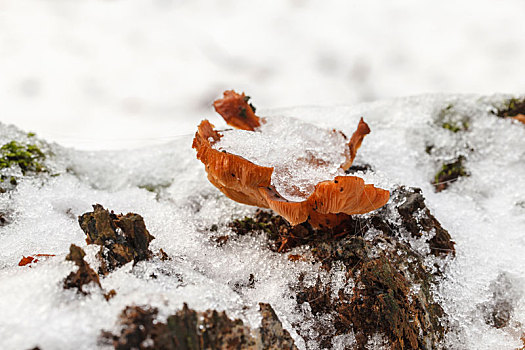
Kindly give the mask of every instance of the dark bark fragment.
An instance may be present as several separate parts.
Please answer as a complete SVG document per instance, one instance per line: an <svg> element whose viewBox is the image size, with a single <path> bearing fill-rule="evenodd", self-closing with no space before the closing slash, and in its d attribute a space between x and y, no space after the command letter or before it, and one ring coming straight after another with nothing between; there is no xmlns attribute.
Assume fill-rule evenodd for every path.
<svg viewBox="0 0 525 350"><path fill-rule="evenodd" d="M413 237L421 237L424 232L430 232L435 229L435 234L428 242L432 253L437 256L442 255L446 255L450 253L455 254L454 244L449 233L441 225L426 206L424 202L424 198L420 189L412 189L411 192L407 192L405 196L406 198L405 202L398 207L397 210L403 219L404 227L410 232Z"/></svg>
<svg viewBox="0 0 525 350"><path fill-rule="evenodd" d="M145 226L143 218L140 215L132 213L117 215L104 209L100 204L93 205L94 211L83 214L79 218L79 223L82 229L87 235L86 242L89 244L96 244L101 246L98 256L101 261L100 274L105 275L117 268L122 266L132 261L136 263L144 260L148 260L152 257L152 253L149 249L149 244L154 238L148 231Z"/></svg>
<svg viewBox="0 0 525 350"><path fill-rule="evenodd" d="M83 289L84 286L92 282L101 288L99 277L97 274L89 265L84 259L85 253L81 248L73 244L70 247L70 253L66 256L66 260L74 262L78 266L78 270L75 272L71 272L66 278L64 282L64 289L70 289L75 288L80 293L86 295L89 293Z"/></svg>
<svg viewBox="0 0 525 350"><path fill-rule="evenodd" d="M281 323L270 304L264 303L259 303L260 311L263 317L260 329L259 328L260 343L263 349L275 350L286 349L292 350L297 349L288 331L284 330Z"/></svg>
<svg viewBox="0 0 525 350"><path fill-rule="evenodd" d="M223 312L212 310L197 312L189 308L185 303L183 309L168 317L165 323L157 321L158 309L149 307L129 306L123 311L120 317L122 328L119 335L108 332L102 332L101 341L111 345L116 349L120 350L133 348L142 350L157 349L172 349L189 350L212 349L292 349L296 349L292 339L287 331L283 329L281 324L270 305L261 303L260 307L263 318L261 328L253 335L248 327L244 326L241 320L232 320Z"/></svg>

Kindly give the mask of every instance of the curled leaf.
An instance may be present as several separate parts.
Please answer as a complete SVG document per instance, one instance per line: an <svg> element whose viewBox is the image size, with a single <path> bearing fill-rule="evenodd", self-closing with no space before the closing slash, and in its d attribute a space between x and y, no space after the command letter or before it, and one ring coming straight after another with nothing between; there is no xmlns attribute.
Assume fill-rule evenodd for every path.
<svg viewBox="0 0 525 350"><path fill-rule="evenodd" d="M29 264L38 262L40 260L37 258L47 258L55 256L56 255L50 254L36 254L33 256L23 256L19 263L18 262L18 266L25 266Z"/></svg>
<svg viewBox="0 0 525 350"><path fill-rule="evenodd" d="M254 131L258 127L260 126L260 119L255 115L253 105L248 103L249 97L243 93L239 94L232 90L224 91L223 98L216 101L214 103L215 110L223 117L227 124L238 129Z"/></svg>

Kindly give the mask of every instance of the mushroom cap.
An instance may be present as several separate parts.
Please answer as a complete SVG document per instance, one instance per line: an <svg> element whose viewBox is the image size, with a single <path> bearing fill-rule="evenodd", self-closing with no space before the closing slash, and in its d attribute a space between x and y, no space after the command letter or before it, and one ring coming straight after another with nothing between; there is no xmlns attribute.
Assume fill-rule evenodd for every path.
<svg viewBox="0 0 525 350"><path fill-rule="evenodd" d="M197 150L197 159L201 160L205 165L209 181L231 199L244 204L268 208L266 202L260 194L258 188L270 185L273 168L259 166L239 156L225 152L222 152L212 148L212 144L218 141L222 135L213 129L213 125L207 120L203 120L200 124L194 138L192 147Z"/></svg>
<svg viewBox="0 0 525 350"><path fill-rule="evenodd" d="M239 94L232 90L228 90L223 93L223 98L215 101L214 104L215 110L223 117L227 124L239 129L253 131L260 126L260 122L259 117L256 116L252 107L248 102L249 98L244 93Z"/></svg>
<svg viewBox="0 0 525 350"><path fill-rule="evenodd" d="M359 214L363 214L379 208L387 203L390 195L389 191L377 188L370 184L365 184L363 179L355 176L336 176L334 180L330 181L324 181L317 184L314 191L305 201L299 202L292 202L280 197L278 193L270 187L262 188L260 190L267 202L269 207L283 217L294 226L308 220L312 225L317 227L321 226L332 227L337 225L340 221L335 218L333 214L342 213L348 215Z"/></svg>
<svg viewBox="0 0 525 350"><path fill-rule="evenodd" d="M355 176L336 176L334 180L324 181L317 184L308 198L302 201L291 201L281 196L271 183L271 176L275 168L260 166L240 156L217 150L211 146L223 136L205 119L199 126L192 145L197 151L197 158L202 161L205 165L209 181L229 198L241 203L266 208L270 208L293 225L307 221L315 227L335 227L349 215L366 213L379 208L386 204L389 198L389 191L377 188L370 184L365 184L363 179ZM350 166L365 135L371 131L361 117L358 128L349 142L349 157L345 165ZM255 128L254 124L243 124L234 117L227 120L229 125ZM231 111L232 109L221 104L219 110ZM236 101L244 95L235 94ZM234 92L224 92L230 98ZM260 119L256 116L258 124Z"/></svg>

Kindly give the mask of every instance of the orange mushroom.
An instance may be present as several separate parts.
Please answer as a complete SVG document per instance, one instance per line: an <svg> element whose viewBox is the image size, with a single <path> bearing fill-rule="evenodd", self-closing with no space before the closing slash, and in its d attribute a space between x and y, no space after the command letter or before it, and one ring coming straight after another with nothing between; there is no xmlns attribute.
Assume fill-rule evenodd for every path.
<svg viewBox="0 0 525 350"><path fill-rule="evenodd" d="M213 105L216 111L223 117L227 124L239 129L253 131L260 126L260 119L255 114L253 106L248 103L249 97L243 93L239 94L232 90L228 90L223 93L223 98L215 101Z"/></svg>
<svg viewBox="0 0 525 350"><path fill-rule="evenodd" d="M316 185L314 191L304 201L291 201L281 196L271 183L271 176L275 168L260 166L240 156L214 149L212 145L220 140L222 135L214 129L212 125L205 119L199 126L192 145L197 151L197 158L202 161L205 165L209 181L231 199L241 203L271 209L294 225L307 221L314 227L334 227L341 223L349 215L366 213L379 208L386 204L389 198L389 192L364 183L364 179L354 176L336 176L334 180L321 182ZM240 129L253 131L261 125L261 119L255 115L244 94L240 95L232 91L225 91L223 99L214 102L216 109L223 117L228 124ZM352 136L348 144L347 159L341 166L344 170L348 169L352 163L365 135L370 132L368 125L361 119L357 129ZM247 113L238 111L246 109Z"/></svg>
<svg viewBox="0 0 525 350"><path fill-rule="evenodd" d="M203 120L199 126L192 145L197 151L197 158L205 164L209 181L227 196L235 201L245 204L268 208L266 201L259 192L260 187L270 186L272 172L273 168L259 166L239 156L228 153L224 151L222 152L212 148L212 144L218 141L222 135L213 129L213 125L207 120Z"/></svg>

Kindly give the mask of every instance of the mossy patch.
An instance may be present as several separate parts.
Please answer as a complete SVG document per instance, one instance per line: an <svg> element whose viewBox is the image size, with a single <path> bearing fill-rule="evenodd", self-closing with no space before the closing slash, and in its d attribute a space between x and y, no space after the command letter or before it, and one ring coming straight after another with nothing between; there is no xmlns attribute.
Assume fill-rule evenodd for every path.
<svg viewBox="0 0 525 350"><path fill-rule="evenodd" d="M27 144L16 141L10 141L0 147L0 170L2 173L0 176L0 193L4 193L13 189L17 186L20 179L23 176L45 172L48 171L42 163L46 158L46 156L38 146L34 144Z"/></svg>
<svg viewBox="0 0 525 350"><path fill-rule="evenodd" d="M247 216L242 219L237 219L233 221L230 225L234 232L240 235L243 235L255 231L261 231L270 234L274 231L275 225L272 221L269 216L265 215L268 212L258 211L255 218L249 217ZM211 226L210 231L217 231L218 228L216 224Z"/></svg>
<svg viewBox="0 0 525 350"><path fill-rule="evenodd" d="M505 118L510 117L514 117L520 114L525 114L525 98L512 98L504 102L504 106L496 111L495 114L499 117Z"/></svg>
<svg viewBox="0 0 525 350"><path fill-rule="evenodd" d="M441 127L454 133L462 132L468 130L470 125L470 118L458 112L455 108L453 104L449 104L439 112L437 116L436 121Z"/></svg>
<svg viewBox="0 0 525 350"><path fill-rule="evenodd" d="M460 131L464 131L468 130L469 124L466 122L444 122L442 125L443 128L451 131L455 133L459 132Z"/></svg>
<svg viewBox="0 0 525 350"><path fill-rule="evenodd" d="M140 184L138 187L147 191L155 194L156 195L156 199L159 200L163 191L171 186L172 182L163 182L159 183L148 183Z"/></svg>
<svg viewBox="0 0 525 350"><path fill-rule="evenodd" d="M440 192L448 188L450 184L458 180L460 177L469 176L469 174L464 165L465 157L460 156L453 161L445 163L441 166L441 168L436 174L432 182L435 188L436 192Z"/></svg>
<svg viewBox="0 0 525 350"><path fill-rule="evenodd" d="M39 147L34 144L22 144L16 141L12 141L5 144L0 147L0 169L9 168L13 166L18 166L24 175L29 172L34 172L36 173L45 171L45 167L41 163L46 157Z"/></svg>

